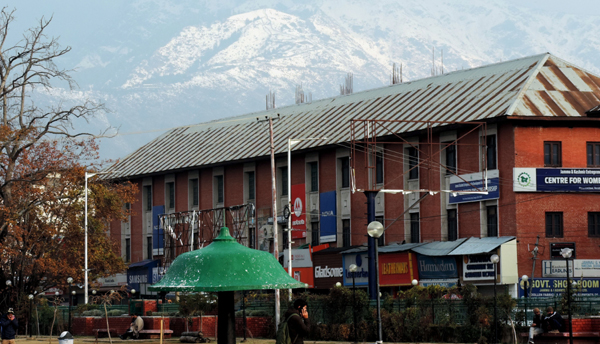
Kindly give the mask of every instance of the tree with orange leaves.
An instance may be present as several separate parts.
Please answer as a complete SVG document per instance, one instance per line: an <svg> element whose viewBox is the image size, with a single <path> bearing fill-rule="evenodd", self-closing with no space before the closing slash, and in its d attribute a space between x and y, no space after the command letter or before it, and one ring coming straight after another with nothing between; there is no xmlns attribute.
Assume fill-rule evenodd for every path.
<svg viewBox="0 0 600 344"><path fill-rule="evenodd" d="M55 38L49 38L44 33L51 21L42 18L38 25L28 30L18 42L10 46L9 28L15 13L4 8L0 12L0 252L0 285L3 289L0 308L5 308L21 301L29 294L39 293L54 287L65 287L68 275L79 282L83 281L84 252L84 172L99 170L98 149L92 134L75 131L74 122L92 119L104 106L87 100L80 104L70 104L68 99L54 98L43 107L34 101L41 93L50 94L57 83L63 82L71 88L76 86L68 71L58 67L54 60L68 53L70 48L61 48ZM115 184L96 179L89 187L88 207L89 219L89 265L91 279L124 271L124 265L114 245L107 235L109 220L127 219L128 211L124 204L133 200L136 188L128 183Z"/></svg>

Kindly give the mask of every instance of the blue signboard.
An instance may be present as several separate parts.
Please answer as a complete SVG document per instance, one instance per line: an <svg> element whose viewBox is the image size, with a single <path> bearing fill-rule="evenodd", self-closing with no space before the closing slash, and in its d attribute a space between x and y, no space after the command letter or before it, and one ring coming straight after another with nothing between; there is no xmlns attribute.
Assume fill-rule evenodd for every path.
<svg viewBox="0 0 600 344"><path fill-rule="evenodd" d="M164 229L160 226L159 215L164 213L165 205L161 205L159 206L153 206L152 211L152 217L153 249L153 255L162 255L164 248Z"/></svg>
<svg viewBox="0 0 600 344"><path fill-rule="evenodd" d="M600 192L600 169L596 168L513 168L514 187L514 191L535 192Z"/></svg>
<svg viewBox="0 0 600 344"><path fill-rule="evenodd" d="M529 297L552 297L566 292L567 282L566 278L536 278L528 281L530 290ZM578 283L574 290L576 296L600 296L600 278L576 278L571 281ZM520 278L519 297L524 297L524 283Z"/></svg>
<svg viewBox="0 0 600 344"><path fill-rule="evenodd" d="M131 264L127 270L127 283L130 289L142 290L142 285L149 285L157 282L157 276L154 276L153 272L157 269L160 260L145 260L140 262Z"/></svg>
<svg viewBox="0 0 600 344"><path fill-rule="evenodd" d="M451 256L438 256L434 257L417 254L417 260L419 279L443 279L458 278L458 271L455 257Z"/></svg>
<svg viewBox="0 0 600 344"><path fill-rule="evenodd" d="M342 257L343 261L343 282L345 286L352 286L353 282L353 277L356 286L367 286L368 284L369 267L368 260L368 254L364 251L362 252L345 254L344 253ZM354 274L348 270L351 264L357 265L357 270Z"/></svg>
<svg viewBox="0 0 600 344"><path fill-rule="evenodd" d="M336 191L332 191L328 192L320 193L320 243L337 242L337 224L336 201Z"/></svg>
<svg viewBox="0 0 600 344"><path fill-rule="evenodd" d="M467 194L449 193L449 203L452 204L481 201L495 199L499 199L499 177L487 178L488 184L487 194ZM485 185L483 179L477 179L466 182L461 180L459 181L450 183L450 190L455 191L473 191L475 192L485 190Z"/></svg>

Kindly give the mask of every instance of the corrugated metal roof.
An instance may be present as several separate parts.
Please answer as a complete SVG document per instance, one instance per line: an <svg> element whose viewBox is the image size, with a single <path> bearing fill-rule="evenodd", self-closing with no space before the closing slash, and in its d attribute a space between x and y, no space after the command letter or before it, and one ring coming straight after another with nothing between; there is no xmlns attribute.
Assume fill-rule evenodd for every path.
<svg viewBox="0 0 600 344"><path fill-rule="evenodd" d="M433 242L424 244L420 246L413 248L412 251L423 255L430 256L447 256L451 252L464 243L468 238L462 238L455 241L437 242Z"/></svg>
<svg viewBox="0 0 600 344"><path fill-rule="evenodd" d="M507 236L505 237L491 237L479 238L471 237L455 249L448 253L448 255L466 255L488 253L494 250L503 244L509 241L517 239L513 236Z"/></svg>
<svg viewBox="0 0 600 344"><path fill-rule="evenodd" d="M421 243L406 243L404 244L394 244L386 246L379 247L378 249L379 253L386 253L403 252L411 250L413 250L413 251L417 248L427 244Z"/></svg>
<svg viewBox="0 0 600 344"><path fill-rule="evenodd" d="M308 104L301 104L173 129L143 146L111 167L110 170L119 171L111 174L112 178L131 177L270 155L268 123L256 120L281 115L274 123L276 153L287 152L287 138L318 137L328 137L323 141L303 141L294 146L294 150L298 150L350 141L350 119L422 120L431 121L476 121L502 116L585 116L585 112L600 103L600 78L549 54L538 55L389 86L348 95L319 100ZM391 127L397 133L409 132L425 127L424 123L399 123Z"/></svg>

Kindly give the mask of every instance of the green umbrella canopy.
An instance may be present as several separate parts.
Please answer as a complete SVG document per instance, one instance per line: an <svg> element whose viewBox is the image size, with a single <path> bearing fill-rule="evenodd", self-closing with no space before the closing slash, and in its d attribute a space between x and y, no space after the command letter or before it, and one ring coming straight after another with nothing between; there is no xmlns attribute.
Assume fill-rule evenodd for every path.
<svg viewBox="0 0 600 344"><path fill-rule="evenodd" d="M306 288L305 284L297 281L290 276L270 253L248 248L238 243L230 236L228 227L222 227L219 235L213 242L205 248L182 254L174 260L164 277L157 283L148 288L152 291L183 291L187 292L196 291L217 292L247 290L299 288Z"/></svg>

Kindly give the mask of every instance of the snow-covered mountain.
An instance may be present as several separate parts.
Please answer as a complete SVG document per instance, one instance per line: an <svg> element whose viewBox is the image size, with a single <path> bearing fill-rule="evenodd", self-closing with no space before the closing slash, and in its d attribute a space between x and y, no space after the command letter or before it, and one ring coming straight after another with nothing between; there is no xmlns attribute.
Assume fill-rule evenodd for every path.
<svg viewBox="0 0 600 344"><path fill-rule="evenodd" d="M293 104L296 85L300 85L316 99L337 95L347 73L354 73L354 92L388 85L393 63L402 64L404 80L413 80L442 72L442 50L444 71L469 68L547 51L600 75L600 30L597 16L518 6L511 0L482 1L476 0L381 0L376 2L353 0L310 0L299 3L288 0L224 0L220 1L166 0L105 1L94 3L63 1L60 5L40 0L38 6L24 7L15 2L20 26L32 26L41 15L54 15L51 34L61 36L61 44L73 46L73 51L60 62L79 71L74 75L82 88L74 97L84 96L103 100L112 112L102 115L94 126L110 124L119 128L119 135L111 139L104 139L101 146L104 158L118 158L134 150L168 128L262 110L265 106L265 95L271 90L275 92L277 107ZM588 13L600 13L593 10L593 4Z"/></svg>

